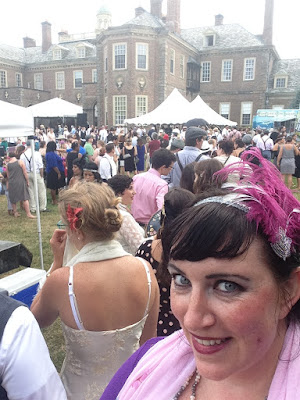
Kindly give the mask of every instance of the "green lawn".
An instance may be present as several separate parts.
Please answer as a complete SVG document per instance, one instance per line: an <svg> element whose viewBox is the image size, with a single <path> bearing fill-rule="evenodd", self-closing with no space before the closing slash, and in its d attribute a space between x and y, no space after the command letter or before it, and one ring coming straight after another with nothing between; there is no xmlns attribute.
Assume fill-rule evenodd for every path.
<svg viewBox="0 0 300 400"><path fill-rule="evenodd" d="M38 237L37 224L36 220L31 220L27 218L24 211L21 212L21 218L16 218L8 215L7 209L6 196L0 196L0 240L4 240L16 242L21 242L33 254L32 267L37 268L41 268ZM56 226L56 225L60 218L58 212L57 206L53 206L48 197L48 209L52 212L46 213L41 213L41 219L43 250L44 266L45 270L48 270L52 262L52 253L50 248L49 241ZM58 370L60 370L64 356L64 341L59 321L57 321L50 327L42 330L50 351L51 357ZM17 272L14 270L9 273Z"/></svg>

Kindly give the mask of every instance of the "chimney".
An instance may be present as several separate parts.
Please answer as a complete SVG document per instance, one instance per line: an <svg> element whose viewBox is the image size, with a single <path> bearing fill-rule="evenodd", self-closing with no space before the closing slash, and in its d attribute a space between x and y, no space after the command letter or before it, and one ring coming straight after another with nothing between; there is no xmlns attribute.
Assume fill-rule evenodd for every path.
<svg viewBox="0 0 300 400"><path fill-rule="evenodd" d="M63 30L59 32L58 35L58 39L59 43L67 41L69 37L68 32L69 31Z"/></svg>
<svg viewBox="0 0 300 400"><path fill-rule="evenodd" d="M265 8L264 23L263 36L263 40L265 45L272 45L273 43L273 24L274 4L274 0L265 0Z"/></svg>
<svg viewBox="0 0 300 400"><path fill-rule="evenodd" d="M23 40L23 47L26 48L36 47L36 41L33 39L28 37L24 37Z"/></svg>
<svg viewBox="0 0 300 400"><path fill-rule="evenodd" d="M167 23L169 27L173 27L172 31L176 33L180 33L180 0L168 0L167 5Z"/></svg>
<svg viewBox="0 0 300 400"><path fill-rule="evenodd" d="M160 19L162 18L162 4L163 0L151 0L151 11L150 11L153 16L155 16Z"/></svg>
<svg viewBox="0 0 300 400"><path fill-rule="evenodd" d="M217 14L219 15L215 15L215 26L218 26L223 25L223 20L224 18L222 14Z"/></svg>
<svg viewBox="0 0 300 400"><path fill-rule="evenodd" d="M135 17L137 17L142 14L143 14L145 10L141 7L137 7L136 9L135 7Z"/></svg>
<svg viewBox="0 0 300 400"><path fill-rule="evenodd" d="M52 44L51 35L51 24L47 21L43 22L42 23L42 53L46 53Z"/></svg>

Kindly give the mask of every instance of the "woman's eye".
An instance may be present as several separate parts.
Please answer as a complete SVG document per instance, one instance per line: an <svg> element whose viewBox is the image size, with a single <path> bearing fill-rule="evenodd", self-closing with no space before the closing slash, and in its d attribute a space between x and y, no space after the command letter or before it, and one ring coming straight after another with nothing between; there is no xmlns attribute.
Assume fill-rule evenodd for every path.
<svg viewBox="0 0 300 400"><path fill-rule="evenodd" d="M175 274L173 275L172 276L172 280L173 280L175 285L178 286L186 286L190 284L190 281L184 276L179 274Z"/></svg>
<svg viewBox="0 0 300 400"><path fill-rule="evenodd" d="M233 282L229 281L219 281L218 283L217 281L216 288L220 291L226 293L232 293L240 291L242 291L242 290L241 286Z"/></svg>

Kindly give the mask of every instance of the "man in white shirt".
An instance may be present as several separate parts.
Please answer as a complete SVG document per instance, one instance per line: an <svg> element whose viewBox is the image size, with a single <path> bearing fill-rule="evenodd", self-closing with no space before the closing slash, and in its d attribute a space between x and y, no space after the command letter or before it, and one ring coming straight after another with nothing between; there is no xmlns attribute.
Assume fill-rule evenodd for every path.
<svg viewBox="0 0 300 400"><path fill-rule="evenodd" d="M263 134L258 140L256 144L256 147L260 149L264 158L269 160L270 162L271 160L271 152L274 146L273 140L269 137L269 131L264 129Z"/></svg>
<svg viewBox="0 0 300 400"><path fill-rule="evenodd" d="M37 151L34 152L36 175L36 180L38 192L39 207L41 212L47 212L47 198L46 189L43 177L44 173L44 168L41 154ZM25 165L29 180L29 187L28 187L30 199L29 200L30 211L35 214L36 210L36 204L34 186L34 177L32 156L30 140L28 140L26 144L27 144L27 148L25 152L20 156L20 160L22 160L25 164Z"/></svg>
<svg viewBox="0 0 300 400"><path fill-rule="evenodd" d="M99 133L99 139L105 142L106 144L107 142L107 137L108 133L104 125L101 128L100 132Z"/></svg>
<svg viewBox="0 0 300 400"><path fill-rule="evenodd" d="M105 182L112 177L117 174L117 169L116 162L117 158L115 155L115 147L113 143L108 143L106 146L106 153L103 157L100 164L100 173L101 179Z"/></svg>
<svg viewBox="0 0 300 400"><path fill-rule="evenodd" d="M66 393L58 374L50 358L49 352L46 344L37 322L30 311L20 303L7 296L0 294L0 368L0 399L32 400L34 399L53 400L67 400Z"/></svg>
<svg viewBox="0 0 300 400"><path fill-rule="evenodd" d="M252 139L253 142L256 147L258 141L261 137L262 131L261 129L256 129L255 134Z"/></svg>

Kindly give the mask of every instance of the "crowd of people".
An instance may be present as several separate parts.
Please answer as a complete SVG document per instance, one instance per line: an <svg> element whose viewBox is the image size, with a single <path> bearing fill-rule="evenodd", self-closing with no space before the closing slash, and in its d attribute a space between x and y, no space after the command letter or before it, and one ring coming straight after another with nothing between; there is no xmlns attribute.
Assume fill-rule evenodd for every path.
<svg viewBox="0 0 300 400"><path fill-rule="evenodd" d="M60 382L56 399L123 400L242 399L293 400L299 398L300 349L300 203L292 193L292 175L298 177L296 188L300 189L299 153L297 135L287 134L285 130L248 130L201 126L175 127L170 131L136 128L125 133L121 128L81 129L60 130L58 137L53 131L36 132L36 173L38 177L39 207L42 212L48 210L45 199L46 187L50 189L52 204L57 204L61 218L50 242L54 260L30 310L41 328L50 326L59 316L64 334L66 354L59 379L44 352L48 372L44 374ZM21 201L28 217L33 218L37 208L33 189L31 142L26 146L20 145L8 155L2 180L13 215L18 218L16 204ZM2 387L10 393L13 378L11 374L8 383L2 378ZM23 184L15 188L15 168ZM42 385L32 390L32 398L38 398Z"/></svg>

